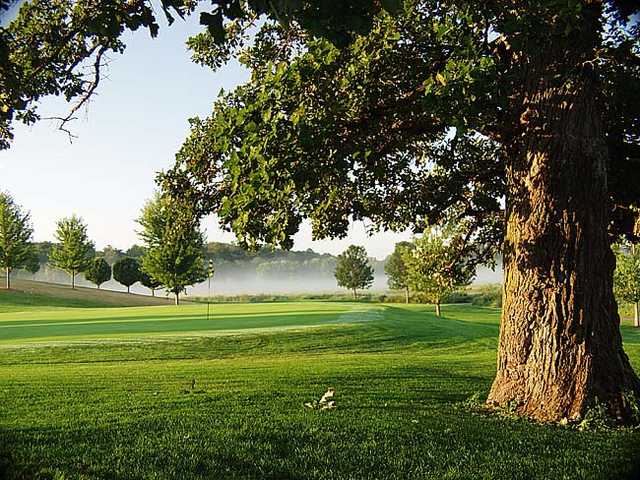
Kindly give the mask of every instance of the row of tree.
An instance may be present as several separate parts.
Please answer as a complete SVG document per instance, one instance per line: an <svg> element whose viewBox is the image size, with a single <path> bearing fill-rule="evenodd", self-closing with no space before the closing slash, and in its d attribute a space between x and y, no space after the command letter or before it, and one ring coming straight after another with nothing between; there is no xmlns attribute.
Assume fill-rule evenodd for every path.
<svg viewBox="0 0 640 480"><path fill-rule="evenodd" d="M128 292L134 283L139 282L150 289L153 295L156 289L161 287L174 294L177 305L181 293L189 286L204 280L207 274L204 259L205 239L198 223L188 210L165 196L157 195L145 205L138 220L141 229L139 233L144 242L139 258L125 257L118 259L111 266L105 258L96 256L95 245L88 237L87 226L82 219L74 215L58 220L55 235L56 243L52 245L48 260L53 266L68 273L71 280L71 287L75 288L75 277L81 273L98 287L112 278L126 286ZM29 213L24 211L8 193L0 193L0 266L6 271L6 289L11 288L11 275L14 269L24 269L34 273L39 269L39 253L32 239L33 231Z"/></svg>

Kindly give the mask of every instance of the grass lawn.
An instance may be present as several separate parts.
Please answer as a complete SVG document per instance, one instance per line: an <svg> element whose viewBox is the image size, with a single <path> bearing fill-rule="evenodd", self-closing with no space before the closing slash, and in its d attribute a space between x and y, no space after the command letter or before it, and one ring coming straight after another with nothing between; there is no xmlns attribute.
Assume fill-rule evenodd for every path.
<svg viewBox="0 0 640 480"><path fill-rule="evenodd" d="M103 479L461 479L636 479L640 457L640 430L581 431L474 413L460 403L476 392L486 396L494 374L499 310L466 306L445 306L443 319L436 319L430 307L340 303L299 302L291 303L214 305L210 321L205 320L206 305L127 308L62 308L26 307L0 313L0 478ZM305 410L302 403L319 397L329 385L336 388L338 409L322 412ZM623 326L626 348L636 369L640 371L640 334L627 325Z"/></svg>

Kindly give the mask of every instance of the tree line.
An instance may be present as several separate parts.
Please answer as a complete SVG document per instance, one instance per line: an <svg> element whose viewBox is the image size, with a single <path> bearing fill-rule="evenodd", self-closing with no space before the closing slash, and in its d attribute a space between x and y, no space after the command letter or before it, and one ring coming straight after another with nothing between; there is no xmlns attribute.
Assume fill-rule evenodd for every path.
<svg viewBox="0 0 640 480"><path fill-rule="evenodd" d="M434 304L437 316L441 317L441 303L452 293L469 285L475 277L475 265L465 257L462 245L463 231L449 224L441 228L433 228L425 230L422 235L410 242L404 241L397 243L393 252L386 260L384 267L390 289L403 291L405 295L405 302L409 303L412 295L421 302ZM636 328L640 328L640 249L631 243L622 241L614 247L617 261L614 276L615 295L618 301L633 306L633 323ZM339 286L346 288L353 292L354 299L358 299L358 290L370 288L373 282L373 270L364 247L351 245L338 257L334 274Z"/></svg>
<svg viewBox="0 0 640 480"><path fill-rule="evenodd" d="M470 284L475 275L475 264L464 256L461 232L449 226L442 229L428 229L419 237L414 238L412 242L400 242L396 244L394 251L388 258L384 268L388 279L388 287L393 290L404 290L405 300L409 304L411 291L420 302L432 303L435 307L437 316L441 317L441 306L443 299L455 291ZM373 282L373 270L367 258L366 251L363 247L351 245L344 253L339 256L335 271L336 280L340 286L350 289L357 300L357 290L369 288Z"/></svg>
<svg viewBox="0 0 640 480"><path fill-rule="evenodd" d="M56 223L55 240L46 256L52 266L69 274L71 288L75 288L76 276L81 273L98 288L112 278L126 287L128 293L132 285L138 282L150 289L153 296L156 289L161 288L175 296L175 303L179 304L180 295L188 286L203 281L207 275L204 258L205 238L198 222L193 222L193 217L186 212L184 207L168 197L156 194L143 208L137 222L141 228L138 233L145 244L129 251L137 256L124 256L115 260L112 265L102 256L96 255L95 244L89 238L86 225L82 219L75 215L61 219ZM0 266L4 269L6 277L6 288L10 290L12 272L17 269L24 269L32 273L39 271L41 250L33 241L33 228L29 213L16 203L10 194L0 192Z"/></svg>

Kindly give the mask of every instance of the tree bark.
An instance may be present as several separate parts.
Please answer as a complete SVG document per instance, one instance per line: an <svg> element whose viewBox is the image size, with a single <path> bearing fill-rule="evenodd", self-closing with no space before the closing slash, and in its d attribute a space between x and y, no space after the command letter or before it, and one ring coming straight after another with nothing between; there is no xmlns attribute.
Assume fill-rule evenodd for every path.
<svg viewBox="0 0 640 480"><path fill-rule="evenodd" d="M636 302L634 305L634 327L640 328L640 303Z"/></svg>
<svg viewBox="0 0 640 480"><path fill-rule="evenodd" d="M354 287L353 292L354 300L357 300L357 292L355 288Z"/></svg>
<svg viewBox="0 0 640 480"><path fill-rule="evenodd" d="M437 317L441 317L441 308L440 303L436 303L435 305L436 315Z"/></svg>
<svg viewBox="0 0 640 480"><path fill-rule="evenodd" d="M497 373L487 401L493 405L515 407L518 413L541 421L578 420L597 402L605 403L611 415L623 423L631 417L628 392L640 397L640 384L622 347L617 307L613 294L613 274L615 263L608 236L607 153L601 121L595 76L586 62L591 51L571 57L571 45L537 46L538 54L519 60L526 64L519 134L508 147L507 166L507 220L504 250L504 301L499 343ZM571 37L573 44L582 45L598 34L596 30L582 32L585 38Z"/></svg>
<svg viewBox="0 0 640 480"><path fill-rule="evenodd" d="M75 289L75 272L76 271L72 270L71 275L71 283L72 289Z"/></svg>
<svg viewBox="0 0 640 480"><path fill-rule="evenodd" d="M152 297L155 297L155 289L151 289Z"/></svg>
<svg viewBox="0 0 640 480"><path fill-rule="evenodd" d="M180 304L179 299L179 292L175 292L175 304L176 306Z"/></svg>
<svg viewBox="0 0 640 480"><path fill-rule="evenodd" d="M127 285L127 293L130 293L130 287L131 286Z"/></svg>
<svg viewBox="0 0 640 480"><path fill-rule="evenodd" d="M6 289L10 291L11 285L10 279L11 269L7 267L6 270Z"/></svg>
<svg viewBox="0 0 640 480"><path fill-rule="evenodd" d="M408 304L410 303L410 295L409 288L407 287L405 287L405 303Z"/></svg>

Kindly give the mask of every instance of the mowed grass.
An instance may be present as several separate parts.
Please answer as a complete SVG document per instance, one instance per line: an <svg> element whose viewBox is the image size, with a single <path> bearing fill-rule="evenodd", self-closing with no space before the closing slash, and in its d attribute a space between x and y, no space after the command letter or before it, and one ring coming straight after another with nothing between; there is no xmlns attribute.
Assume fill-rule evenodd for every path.
<svg viewBox="0 0 640 480"><path fill-rule="evenodd" d="M486 396L494 374L499 310L467 306L445 306L443 320L434 317L431 307L302 302L277 304L213 305L211 320L205 320L206 306L90 309L0 313L0 478L116 479L587 479L636 478L640 459L640 431L627 429L582 432L571 429L476 413L463 405L464 400L476 393ZM306 410L302 403L319 397L329 385L336 388L338 409L324 412ZM627 325L623 327L626 349L636 369L640 371L640 335Z"/></svg>

